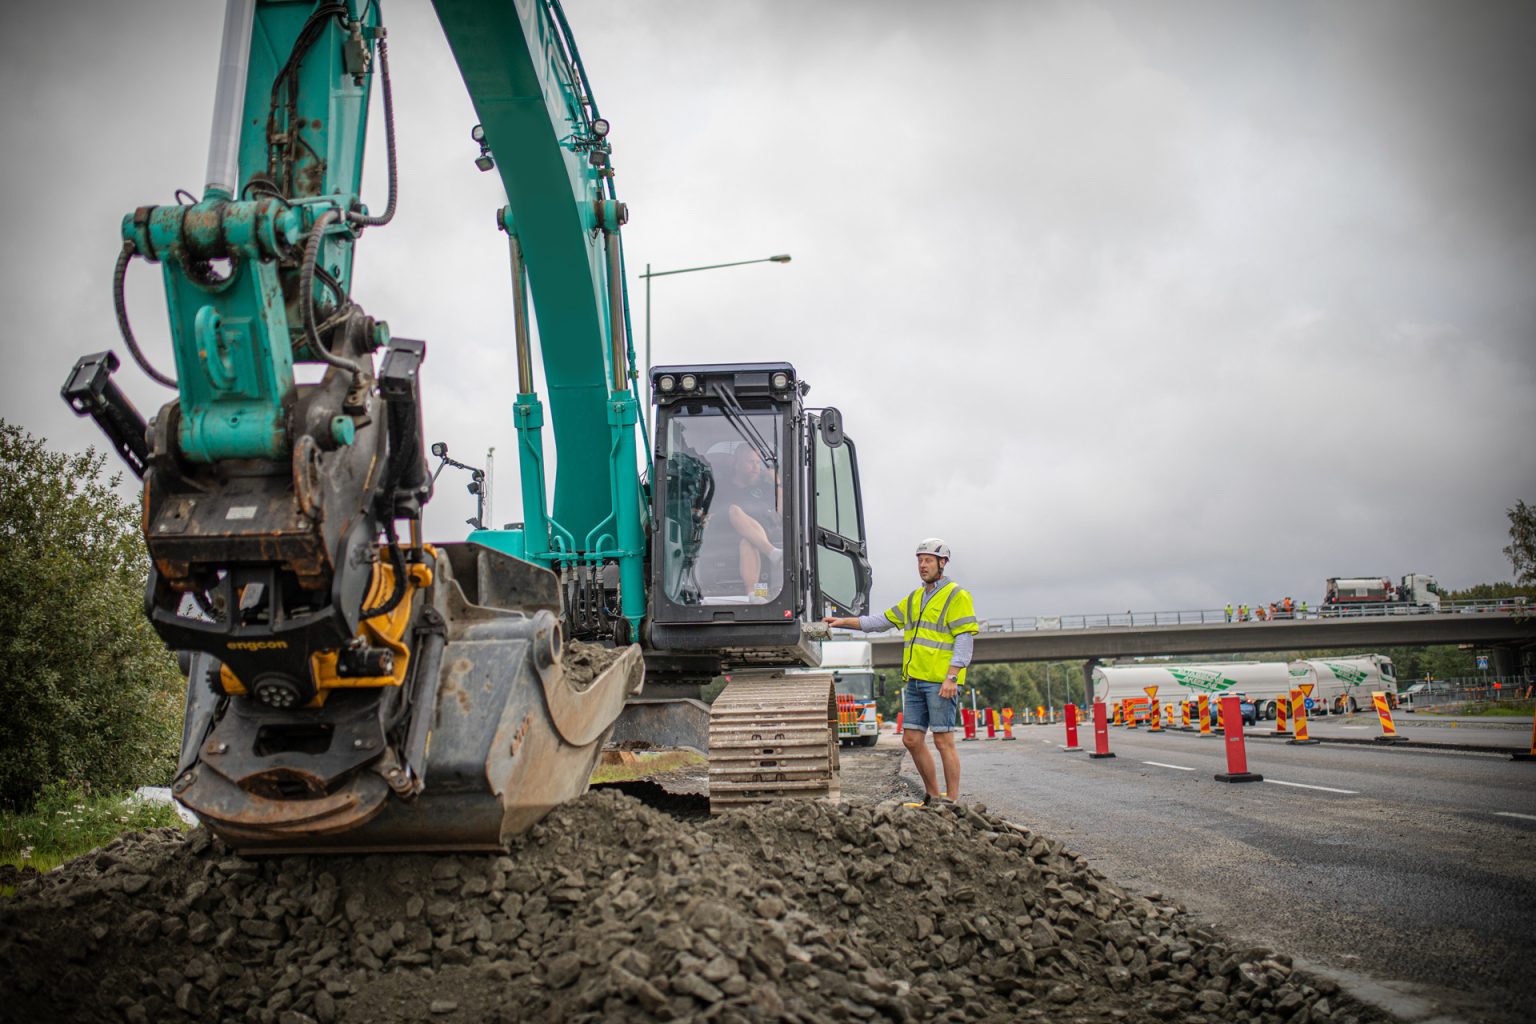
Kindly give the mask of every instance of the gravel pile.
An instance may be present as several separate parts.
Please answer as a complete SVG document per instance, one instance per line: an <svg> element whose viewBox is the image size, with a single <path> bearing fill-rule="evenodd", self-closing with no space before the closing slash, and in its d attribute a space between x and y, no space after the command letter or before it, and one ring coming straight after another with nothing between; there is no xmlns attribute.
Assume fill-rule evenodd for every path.
<svg viewBox="0 0 1536 1024"><path fill-rule="evenodd" d="M505 856L292 857L251 860L232 855L204 832L151 831L126 838L22 885L14 899L0 902L0 976L7 980L0 1018L19 1020L219 1020L304 1024L308 1022L705 1020L712 1021L1243 1021L1360 1024L1388 1019L1348 999L1332 984L1293 972L1288 958L1264 949L1235 949L1191 923L1177 907L1116 888L1061 844L989 816L982 807L923 810L889 804L800 804L752 809L705 821L679 820L609 789L558 808Z"/></svg>

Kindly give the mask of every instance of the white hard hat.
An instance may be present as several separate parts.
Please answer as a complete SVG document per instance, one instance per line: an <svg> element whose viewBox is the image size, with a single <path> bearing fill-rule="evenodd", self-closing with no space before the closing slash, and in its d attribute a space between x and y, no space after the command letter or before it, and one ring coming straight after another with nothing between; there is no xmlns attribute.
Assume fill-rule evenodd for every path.
<svg viewBox="0 0 1536 1024"><path fill-rule="evenodd" d="M939 538L933 537L922 540L917 546L916 555L930 554L947 561L951 556L951 551L946 542Z"/></svg>

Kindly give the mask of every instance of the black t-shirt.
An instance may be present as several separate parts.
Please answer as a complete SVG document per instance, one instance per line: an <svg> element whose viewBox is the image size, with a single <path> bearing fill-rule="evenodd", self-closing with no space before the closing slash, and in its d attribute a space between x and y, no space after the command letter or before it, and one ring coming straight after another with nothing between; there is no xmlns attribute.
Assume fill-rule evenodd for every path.
<svg viewBox="0 0 1536 1024"><path fill-rule="evenodd" d="M714 513L724 516L732 504L737 505L748 515L764 525L777 521L776 498L776 488L771 478L765 475L748 484L739 483L732 475L726 475L716 481L716 491L712 504Z"/></svg>

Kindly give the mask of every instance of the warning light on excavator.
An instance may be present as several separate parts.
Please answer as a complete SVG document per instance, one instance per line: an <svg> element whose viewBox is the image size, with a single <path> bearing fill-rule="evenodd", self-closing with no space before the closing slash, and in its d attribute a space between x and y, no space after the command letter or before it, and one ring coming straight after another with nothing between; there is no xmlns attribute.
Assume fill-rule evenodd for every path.
<svg viewBox="0 0 1536 1024"><path fill-rule="evenodd" d="M492 170L496 165L486 140L483 124L476 124L471 131L471 138L480 146L481 152L474 162L478 169L484 172Z"/></svg>
<svg viewBox="0 0 1536 1024"><path fill-rule="evenodd" d="M610 130L610 124L606 119L598 118L592 122L591 128L594 135L600 139L606 137Z"/></svg>
<svg viewBox="0 0 1536 1024"><path fill-rule="evenodd" d="M671 374L661 375L658 382L659 388L663 393L670 393L676 388L676 380Z"/></svg>

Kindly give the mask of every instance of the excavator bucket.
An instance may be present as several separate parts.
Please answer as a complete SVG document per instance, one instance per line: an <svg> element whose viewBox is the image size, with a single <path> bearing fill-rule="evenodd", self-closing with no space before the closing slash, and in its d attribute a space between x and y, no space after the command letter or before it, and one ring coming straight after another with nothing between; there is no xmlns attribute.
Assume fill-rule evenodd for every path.
<svg viewBox="0 0 1536 1024"><path fill-rule="evenodd" d="M581 796L624 701L643 687L643 663L639 646L614 649L562 641L557 579L547 570L477 545L466 543L435 547L432 584L421 592L411 672L402 686L332 690L321 707L279 710L245 697L220 697L206 682L218 664L203 654L192 659L181 761L173 791L211 830L242 852L498 850L560 803Z"/></svg>

